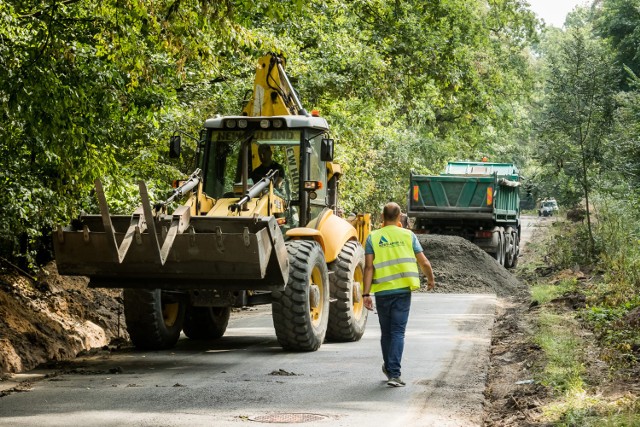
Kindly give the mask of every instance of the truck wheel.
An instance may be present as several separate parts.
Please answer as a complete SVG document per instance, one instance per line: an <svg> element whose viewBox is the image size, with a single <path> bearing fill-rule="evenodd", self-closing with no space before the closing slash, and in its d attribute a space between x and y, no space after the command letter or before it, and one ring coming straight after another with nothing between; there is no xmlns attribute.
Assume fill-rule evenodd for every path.
<svg viewBox="0 0 640 427"><path fill-rule="evenodd" d="M329 265L329 270L334 273L330 275L330 306L327 339L332 341L341 342L358 341L364 333L368 315L368 311L364 307L362 292L364 268L364 251L361 245L355 241L350 241L345 244L336 260Z"/></svg>
<svg viewBox="0 0 640 427"><path fill-rule="evenodd" d="M133 343L137 348L145 350L159 350L171 348L177 343L184 322L186 303L175 296L157 289L150 290L146 289L125 289L123 294L125 319L128 332Z"/></svg>
<svg viewBox="0 0 640 427"><path fill-rule="evenodd" d="M283 291L273 291L272 296L272 313L275 330L278 341L285 350L300 351L315 351L321 346L326 334L329 315L329 283L327 267L322 249L317 242L305 240L293 240L286 243L290 267L288 283Z"/></svg>
<svg viewBox="0 0 640 427"><path fill-rule="evenodd" d="M512 227L508 227L505 232L506 242L505 260L504 264L505 268L513 268L515 260L517 257L515 239L516 241L516 233Z"/></svg>
<svg viewBox="0 0 640 427"><path fill-rule="evenodd" d="M199 307L189 306L186 311L186 315L184 324L183 331L188 338L195 340L214 340L223 336L228 325L231 311L231 307Z"/></svg>
<svg viewBox="0 0 640 427"><path fill-rule="evenodd" d="M501 229L498 232L498 244L496 250L496 252L492 254L492 255L499 265L504 265L505 251L505 241L504 235Z"/></svg>
<svg viewBox="0 0 640 427"><path fill-rule="evenodd" d="M514 255L513 264L512 262L511 268L515 268L518 264L519 254L519 249L520 237L518 232L514 230Z"/></svg>

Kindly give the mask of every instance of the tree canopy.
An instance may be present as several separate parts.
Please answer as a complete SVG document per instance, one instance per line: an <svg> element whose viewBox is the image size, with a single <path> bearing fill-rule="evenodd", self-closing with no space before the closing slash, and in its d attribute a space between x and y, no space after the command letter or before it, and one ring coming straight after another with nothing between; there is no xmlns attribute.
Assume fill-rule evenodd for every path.
<svg viewBox="0 0 640 427"><path fill-rule="evenodd" d="M477 159L486 154L493 160L514 161L526 170L532 189L563 189L567 201L577 202L575 189L589 182L574 170L565 143L576 140L572 125L585 117L564 103L573 86L580 94L595 76L572 74L565 53L573 36L554 37L552 31L543 32L524 0L441 0L437 2L358 0L346 4L337 0L287 1L104 1L63 0L48 2L5 1L0 4L0 83L0 163L2 231L0 256L34 265L52 225L66 222L82 210L96 210L91 191L95 177L105 181L114 212L129 212L136 203L135 180L149 181L152 194L165 192L169 179L183 176L194 167L188 154L178 163L166 159L166 140L177 130L196 135L204 120L214 114L239 114L251 85L255 60L264 52L275 51L286 55L288 72L307 109L318 108L328 120L337 143L337 159L343 166L342 203L345 210L376 212L387 199L404 202L408 171L437 172L450 160ZM633 0L606 0L575 13L566 34L583 32L585 44L574 48L577 56L593 50L611 52L598 60L610 66L600 88L608 100L598 108L599 124L589 127L589 145L584 152L607 172L616 171L631 185L637 185L637 51L637 15ZM625 155L612 156L613 144Z"/></svg>

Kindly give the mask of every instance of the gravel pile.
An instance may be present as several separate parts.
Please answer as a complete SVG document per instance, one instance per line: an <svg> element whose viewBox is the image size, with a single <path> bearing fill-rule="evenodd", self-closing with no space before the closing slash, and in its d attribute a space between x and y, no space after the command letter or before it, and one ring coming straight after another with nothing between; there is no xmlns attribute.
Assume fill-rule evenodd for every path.
<svg viewBox="0 0 640 427"><path fill-rule="evenodd" d="M454 236L432 235L417 235L427 257L432 265L436 281L435 293L494 293L501 297L525 295L527 291L526 285L522 284L516 277L507 270L499 265L491 256L470 242L460 237Z"/></svg>

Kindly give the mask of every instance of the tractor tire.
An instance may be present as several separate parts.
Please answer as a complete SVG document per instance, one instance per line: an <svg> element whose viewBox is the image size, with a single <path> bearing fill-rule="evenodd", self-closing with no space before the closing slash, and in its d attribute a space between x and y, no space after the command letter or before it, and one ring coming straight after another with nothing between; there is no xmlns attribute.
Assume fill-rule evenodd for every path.
<svg viewBox="0 0 640 427"><path fill-rule="evenodd" d="M363 279L365 260L363 247L357 241L349 241L344 246L335 261L329 265L329 270L334 273L330 275L330 304L327 340L337 342L349 342L358 341L364 333L369 311L365 309L362 294Z"/></svg>
<svg viewBox="0 0 640 427"><path fill-rule="evenodd" d="M272 313L275 330L278 341L284 350L297 351L315 351L320 347L326 335L329 316L329 304L330 288L328 276L328 271L323 252L318 242L306 240L293 240L286 243L289 259L289 280L284 290L272 292Z"/></svg>
<svg viewBox="0 0 640 427"><path fill-rule="evenodd" d="M125 319L128 332L133 343L140 350L162 350L174 347L178 340L183 326L186 308L186 302L172 297L158 289L125 289L123 294Z"/></svg>
<svg viewBox="0 0 640 427"><path fill-rule="evenodd" d="M188 338L195 340L213 340L221 338L224 334L227 328L231 311L231 307L199 307L189 306L186 311L186 315L184 324L183 331Z"/></svg>

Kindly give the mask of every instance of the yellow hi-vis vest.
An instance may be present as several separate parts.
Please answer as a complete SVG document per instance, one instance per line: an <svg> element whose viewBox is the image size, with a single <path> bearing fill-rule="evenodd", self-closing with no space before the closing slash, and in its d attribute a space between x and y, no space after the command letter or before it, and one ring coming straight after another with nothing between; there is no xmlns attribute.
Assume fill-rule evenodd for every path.
<svg viewBox="0 0 640 427"><path fill-rule="evenodd" d="M370 235L374 253L374 271L371 291L374 293L397 289L408 288L412 291L420 288L419 276L417 263L412 243L412 231L392 225L373 231Z"/></svg>

